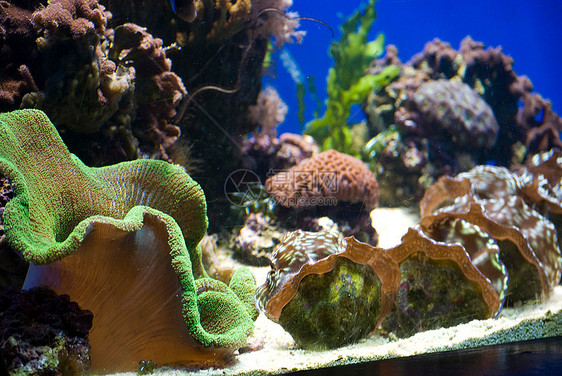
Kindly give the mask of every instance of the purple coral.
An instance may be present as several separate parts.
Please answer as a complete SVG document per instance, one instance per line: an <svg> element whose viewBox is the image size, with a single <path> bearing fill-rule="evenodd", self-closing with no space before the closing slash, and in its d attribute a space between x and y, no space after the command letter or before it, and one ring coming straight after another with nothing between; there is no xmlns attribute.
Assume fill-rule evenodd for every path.
<svg viewBox="0 0 562 376"><path fill-rule="evenodd" d="M467 85L457 81L437 80L425 83L418 88L411 99L419 113L414 115L422 123L420 132L424 137L438 136L441 132L439 128L447 132L447 137L451 137L453 143L465 149L492 148L496 142L499 126L489 105L475 92ZM395 115L397 125L407 130L415 126L415 122L405 116L403 112L397 111Z"/></svg>
<svg viewBox="0 0 562 376"><path fill-rule="evenodd" d="M526 156L554 148L561 148L562 119L553 111L550 102L532 92L533 87L528 77L517 75L513 68L514 60L503 53L501 47L491 48L466 36L457 51L450 44L437 39L427 43L423 51L404 64L399 60L395 46L387 47L388 56L375 62L368 73L377 73L392 63L402 68L399 77L382 91L369 96L366 110L368 117L372 140L378 154L377 173L385 175L380 184L383 205L403 205L408 202L416 202L427 188L441 175L454 175L490 161L501 166L508 166L514 163L522 163ZM408 154L417 155L412 165L412 158L404 158Z"/></svg>
<svg viewBox="0 0 562 376"><path fill-rule="evenodd" d="M31 374L40 376L65 375L71 376L84 374L90 366L88 334L92 324L93 317L92 312L81 310L77 304L71 301L67 295L57 295L51 290L44 288L36 288L24 291L20 291L10 288L0 292L0 366L9 374Z"/></svg>

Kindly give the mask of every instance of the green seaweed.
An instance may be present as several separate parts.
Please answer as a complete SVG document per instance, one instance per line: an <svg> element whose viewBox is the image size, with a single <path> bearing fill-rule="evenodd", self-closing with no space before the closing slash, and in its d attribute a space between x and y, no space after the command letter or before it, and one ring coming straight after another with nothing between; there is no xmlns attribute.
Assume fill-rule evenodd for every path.
<svg viewBox="0 0 562 376"><path fill-rule="evenodd" d="M369 42L367 38L372 25L376 18L375 0L370 0L367 6L354 12L341 26L342 36L338 42L333 42L329 52L334 61L334 66L330 68L327 80L328 92L328 97L326 101L326 110L323 116L310 121L306 126L306 132L315 138L322 150L333 149L356 156L360 156L360 150L357 149L357 142L354 143L351 129L353 125L348 124L352 106L358 104L362 105L370 92L382 90L399 72L400 67L392 66L386 67L380 74L365 74L370 63L382 54L384 45L384 37L382 33L374 40Z"/></svg>

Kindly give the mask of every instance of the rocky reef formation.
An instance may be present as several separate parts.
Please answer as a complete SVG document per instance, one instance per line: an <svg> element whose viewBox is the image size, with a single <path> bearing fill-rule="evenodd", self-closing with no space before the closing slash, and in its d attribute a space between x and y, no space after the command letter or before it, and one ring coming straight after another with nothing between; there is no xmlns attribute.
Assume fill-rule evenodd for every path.
<svg viewBox="0 0 562 376"><path fill-rule="evenodd" d="M0 10L0 20L3 36L0 41L3 53L0 65L4 73L0 82L0 110L8 111L20 108L37 108L47 113L60 132L67 145L89 165L102 165L144 157L167 159L171 146L179 136L179 129L170 123L175 114L175 108L186 91L180 78L171 72L171 65L161 40L150 35L141 27L129 25L116 31L108 26L113 14L96 0L58 0L50 2L36 0L28 2L3 1Z"/></svg>
<svg viewBox="0 0 562 376"><path fill-rule="evenodd" d="M166 52L173 64L173 70L182 80L188 93L179 108L173 123L181 129L182 135L171 154L172 158L181 164L187 149L182 145L188 145L190 158L203 162L198 165L198 175L209 177L201 180L202 186L210 200L211 226L228 221L232 208L224 193L224 183L232 172L239 169L243 154L245 137L260 128L267 128L273 113L269 111L250 111L265 98L261 89L261 81L263 64L270 41L278 48L287 42L299 41L305 33L297 30L300 21L289 10L292 0L247 0L231 1L195 0L195 15L186 22L173 13L168 2L146 0L136 1L108 1L108 7L113 13L112 24L118 25L127 22L133 22L146 27L154 35L163 40L165 45L174 45Z"/></svg>
<svg viewBox="0 0 562 376"><path fill-rule="evenodd" d="M4 74L0 80L0 111L9 111L24 107L41 109L48 114L70 149L89 165L104 165L140 158L161 159L181 164L191 169L198 160L199 174L205 177L201 181L213 207L209 214L220 216L215 223L223 222L230 214L230 206L224 195L223 184L227 177L241 163L244 137L259 128L266 129L271 113L250 110L260 105L261 83L262 66L270 40L277 49L287 42L299 41L305 32L298 31L299 19L289 10L292 0L195 1L189 17L176 15L167 1L58 0L54 1L35 0L30 2L2 1L0 8L1 49L0 68Z"/></svg>
<svg viewBox="0 0 562 376"><path fill-rule="evenodd" d="M70 301L68 295L57 295L52 291L46 288L36 288L24 291L19 291L13 287L5 290L0 290L0 373L8 375L69 376L79 376L88 371L90 364L88 334L92 326L93 316L91 312L80 309L77 303Z"/></svg>
<svg viewBox="0 0 562 376"><path fill-rule="evenodd" d="M378 176L386 176L381 181L381 202L385 205L398 206L413 205L420 199L424 192L439 176L456 174L489 162L502 166L523 162L527 156L562 146L559 134L562 129L562 119L552 111L550 102L533 92L533 87L527 76L518 76L513 69L513 59L502 53L501 48L488 48L466 36L457 51L448 44L437 39L426 44L423 51L404 64L400 61L396 47L388 45L386 56L374 62L368 72L373 74L391 66L401 67L399 75L381 91L370 93L365 110L368 117L370 140L366 148L367 160L371 160Z"/></svg>

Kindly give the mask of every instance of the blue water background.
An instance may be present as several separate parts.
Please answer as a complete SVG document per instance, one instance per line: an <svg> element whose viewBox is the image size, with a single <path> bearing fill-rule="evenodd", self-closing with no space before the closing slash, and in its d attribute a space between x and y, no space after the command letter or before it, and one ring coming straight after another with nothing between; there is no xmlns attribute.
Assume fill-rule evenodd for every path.
<svg viewBox="0 0 562 376"><path fill-rule="evenodd" d="M468 1L452 0L379 0L376 5L377 19L372 28L372 40L380 32L385 34L387 44L394 44L398 47L400 59L404 62L408 60L416 53L422 51L425 43L437 37L450 43L453 48L458 49L461 41L467 35L492 47L501 45L504 53L514 58L514 70L519 75L527 75L533 83L535 92L552 101L554 110L562 116L562 0L474 0ZM305 75L314 77L318 95L322 101L326 98L326 77L332 61L327 53L332 39L329 29L317 23L302 20L300 27L308 32L301 45L286 45ZM355 0L340 1L332 0L294 0L291 10L298 11L300 16L317 18L331 25L338 40L341 35L338 25L365 1ZM298 107L295 86L289 75L278 61L275 80L267 77L264 81L276 87L289 108L285 123L279 127L280 132L301 132L301 125L297 117ZM314 102L308 97L305 122L312 119ZM358 121L361 116L356 114Z"/></svg>

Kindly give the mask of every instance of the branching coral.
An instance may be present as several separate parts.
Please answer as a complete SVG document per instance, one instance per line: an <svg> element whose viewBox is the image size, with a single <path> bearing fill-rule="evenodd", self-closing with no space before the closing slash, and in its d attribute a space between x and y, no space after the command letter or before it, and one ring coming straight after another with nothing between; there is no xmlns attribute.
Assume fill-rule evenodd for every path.
<svg viewBox="0 0 562 376"><path fill-rule="evenodd" d="M287 106L280 97L277 91L273 87L269 86L262 90L258 96L256 105L249 106L249 118L255 123L260 125L260 130L254 134L254 136L259 144L262 139L266 144L270 142L269 140L275 139L277 135L277 126L284 121L288 110Z"/></svg>
<svg viewBox="0 0 562 376"><path fill-rule="evenodd" d="M112 46L109 52L110 57L121 65L134 67L136 76L135 94L134 102L136 107L135 134L141 142L141 149L148 150L156 150L162 159L168 159L166 150L180 137L180 129L171 123L172 118L177 114L175 108L187 92L182 81L175 73L171 72L171 61L166 55L162 40L154 37L143 28L137 25L128 23L116 28ZM142 145L149 143L149 147Z"/></svg>
<svg viewBox="0 0 562 376"><path fill-rule="evenodd" d="M286 43L295 41L300 43L306 32L298 29L300 25L297 12L287 12L294 0L252 0L252 18L256 20L256 33L268 37L273 37L275 46L280 49Z"/></svg>
<svg viewBox="0 0 562 376"><path fill-rule="evenodd" d="M92 346L92 366L98 369L116 370L135 369L140 360L151 359L161 364L218 358L243 345L252 328L255 311L246 296L253 290L253 278L244 269L234 275L229 287L218 281L209 279L201 263L201 253L197 245L205 233L207 225L205 200L202 190L181 168L162 161L141 160L100 168L88 168L74 155L70 154L45 114L36 110L22 110L0 115L0 169L13 183L15 195L8 203L4 212L4 221L7 240L33 264L26 281L26 288L45 283L59 293L67 293L84 308L91 310L96 317L90 338ZM214 347L214 352L205 352L205 347Z"/></svg>

